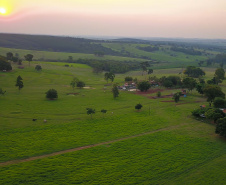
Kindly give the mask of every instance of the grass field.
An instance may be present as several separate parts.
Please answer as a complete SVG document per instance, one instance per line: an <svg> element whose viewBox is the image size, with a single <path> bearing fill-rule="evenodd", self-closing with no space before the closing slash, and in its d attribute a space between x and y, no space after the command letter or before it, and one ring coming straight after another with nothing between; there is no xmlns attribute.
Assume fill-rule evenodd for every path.
<svg viewBox="0 0 226 185"><path fill-rule="evenodd" d="M137 58L142 56L152 58L150 59L159 62L159 63L154 65L153 68L156 69L162 69L184 67L188 65L193 65L197 66L199 61L205 60L209 57L205 56L199 56L187 55L183 53L179 52L175 52L170 50L170 47L165 45L161 46L159 51L151 52L147 52L139 49L136 47L144 47L149 45L141 44L130 44L112 43L103 43L102 46L107 47L119 52L122 51L128 52L134 54Z"/></svg>
<svg viewBox="0 0 226 185"><path fill-rule="evenodd" d="M126 57L116 56L106 55L102 57L98 57L93 54L77 53L72 53L58 52L46 51L28 50L19 49L11 48L6 48L0 47L0 55L1 55L5 56L7 52L12 52L13 54L18 53L20 58L24 59L24 56L28 54L30 54L34 55L34 60L40 60L40 59L48 61L49 60L67 60L69 56L73 56L73 60L84 59L90 59L99 61L104 60L124 61L138 62L145 61L147 61L143 59Z"/></svg>
<svg viewBox="0 0 226 185"><path fill-rule="evenodd" d="M206 184L225 184L224 176L226 167L225 159L226 153L225 140L214 134L215 126L204 121L194 119L191 115L192 110L202 104L207 104L206 99L195 92L180 100L176 107L171 97L162 99L149 99L149 95L144 96L131 92L120 91L120 96L114 100L111 91L111 86L107 86L102 74L93 74L90 66L79 64L73 64L69 67L64 67L65 63L41 62L34 61L29 68L28 62L24 62L25 69L18 69L14 64L12 72L0 72L0 87L7 91L5 95L0 97L1 104L0 109L0 155L1 167L0 184ZM85 82L88 89L72 89L69 84L74 76ZM125 74L116 75L115 81L122 84L126 75L144 79L140 72L133 71ZM154 70L154 75L158 76L178 74L179 69L164 69ZM44 93L51 88L57 89L59 96L58 100L47 100ZM23 78L24 86L20 91L14 86L18 74ZM215 69L211 68L203 68L207 74L206 80L211 78L214 73ZM96 109L93 119L85 113L87 107ZM90 147L60 154L54 152L77 148L85 146ZM179 91L175 89L164 89L163 94L166 95ZM54 154L49 157L44 156L39 159L26 161L30 157L41 156L47 154ZM138 102L144 106L140 112L135 111L134 107ZM37 72L34 68L36 64L40 64L44 70ZM104 115L100 112L101 108L109 111ZM226 88L225 81L221 86L225 92ZM68 93L79 93L72 96ZM13 161L7 165L6 161ZM46 124L42 121L46 119Z"/></svg>

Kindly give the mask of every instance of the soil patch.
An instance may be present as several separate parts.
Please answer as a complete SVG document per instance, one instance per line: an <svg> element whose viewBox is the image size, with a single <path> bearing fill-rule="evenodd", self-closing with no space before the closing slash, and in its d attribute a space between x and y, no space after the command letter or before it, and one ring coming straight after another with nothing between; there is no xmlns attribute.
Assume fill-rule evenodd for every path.
<svg viewBox="0 0 226 185"><path fill-rule="evenodd" d="M145 92L137 91L136 94L143 95L157 93L158 91L162 92L165 90L163 89L149 89L149 90Z"/></svg>
<svg viewBox="0 0 226 185"><path fill-rule="evenodd" d="M79 93L67 93L67 95L79 95Z"/></svg>

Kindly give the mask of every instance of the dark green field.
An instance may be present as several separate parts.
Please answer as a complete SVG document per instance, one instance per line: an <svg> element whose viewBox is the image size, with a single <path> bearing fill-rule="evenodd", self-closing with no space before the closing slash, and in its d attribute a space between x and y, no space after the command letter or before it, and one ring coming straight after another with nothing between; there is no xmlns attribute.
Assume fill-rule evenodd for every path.
<svg viewBox="0 0 226 185"><path fill-rule="evenodd" d="M120 91L119 97L114 99L111 90L111 86L105 86L104 74L94 74L89 66L81 64L70 64L70 67L64 67L65 63L42 62L32 61L30 68L27 62L23 62L25 69L18 69L14 63L12 72L0 72L0 87L6 90L6 94L0 97L1 104L0 109L0 153L1 167L0 184L121 184L225 184L226 154L225 140L214 133L215 129L214 125L202 120L196 120L191 115L191 111L203 104L208 105L205 98L194 91L185 98L181 98L176 107L171 98L150 99L150 96L156 96L156 94L139 95L134 92ZM125 74L116 74L115 81L123 85L125 76L133 76L141 80L146 78L140 70L129 72ZM160 77L164 75L176 75L181 72L181 68L171 68L169 69L155 69L153 75ZM70 87L70 83L74 76L85 82L87 88L74 90ZM59 97L57 100L49 100L45 98L45 92L52 88L57 89ZM15 86L16 79L19 74L23 78L24 86L20 92ZM206 73L206 80L213 76L215 68L207 68L203 68ZM92 119L86 112L87 107L97 109ZM163 89L162 96L177 92L177 89ZM133 108L137 103L141 103L143 107L139 113ZM38 72L34 69L36 64L40 64L44 70ZM106 114L100 113L101 108L108 110ZM220 86L226 91L226 82ZM60 151L66 151L62 154L56 153ZM174 62L179 66L178 62L172 61L172 67ZM77 93L76 96L69 93ZM155 54L156 60L159 55ZM46 124L42 121L46 119Z"/></svg>

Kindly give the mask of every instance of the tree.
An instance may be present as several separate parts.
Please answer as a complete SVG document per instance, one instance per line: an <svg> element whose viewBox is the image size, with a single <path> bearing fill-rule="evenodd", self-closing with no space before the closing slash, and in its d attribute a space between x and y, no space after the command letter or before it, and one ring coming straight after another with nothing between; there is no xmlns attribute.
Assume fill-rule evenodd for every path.
<svg viewBox="0 0 226 185"><path fill-rule="evenodd" d="M35 69L38 71L42 70L42 67L40 65L36 65Z"/></svg>
<svg viewBox="0 0 226 185"><path fill-rule="evenodd" d="M126 77L125 78L125 82L129 82L133 81L133 78L128 76Z"/></svg>
<svg viewBox="0 0 226 185"><path fill-rule="evenodd" d="M150 65L148 61L144 61L146 62L141 62L140 65L142 69L142 75L143 77L143 72L147 71L147 67L150 67Z"/></svg>
<svg viewBox="0 0 226 185"><path fill-rule="evenodd" d="M178 92L174 94L173 97L173 98L176 104L179 100L180 98L180 93Z"/></svg>
<svg viewBox="0 0 226 185"><path fill-rule="evenodd" d="M69 62L73 62L73 57L72 56L68 56L67 62L68 61Z"/></svg>
<svg viewBox="0 0 226 185"><path fill-rule="evenodd" d="M223 68L219 68L217 69L216 69L215 73L214 77L215 76L217 81L220 81L218 83L222 80L226 79L225 78L225 72Z"/></svg>
<svg viewBox="0 0 226 185"><path fill-rule="evenodd" d="M1 87L0 90L0 95L4 95L6 92L7 91L3 91Z"/></svg>
<svg viewBox="0 0 226 185"><path fill-rule="evenodd" d="M14 86L18 86L18 88L19 90L24 87L23 83L22 79L23 80L20 75L17 77L16 85Z"/></svg>
<svg viewBox="0 0 226 185"><path fill-rule="evenodd" d="M197 83L195 79L190 77L185 77L187 78L183 79L183 83L186 88L188 88L189 91L191 91L195 88Z"/></svg>
<svg viewBox="0 0 226 185"><path fill-rule="evenodd" d="M115 74L111 72L107 73L109 72L105 73L104 78L108 83L109 78L113 83L115 76Z"/></svg>
<svg viewBox="0 0 226 185"><path fill-rule="evenodd" d="M203 88L204 90L205 85L204 87L204 84L198 83L200 84L196 84L196 89L198 92L198 93L203 95L204 93Z"/></svg>
<svg viewBox="0 0 226 185"><path fill-rule="evenodd" d="M225 94L222 92L221 88L217 85L208 85L203 89L204 93L204 94L207 98L207 102L208 100L210 107L212 103L216 97L220 97L224 99L225 98Z"/></svg>
<svg viewBox="0 0 226 185"><path fill-rule="evenodd" d="M213 102L214 107L217 108L225 108L226 106L226 100L222 98L218 97L216 97Z"/></svg>
<svg viewBox="0 0 226 185"><path fill-rule="evenodd" d="M205 113L206 118L214 120L214 122L215 124L217 120L226 116L225 115L220 109L216 108L215 109L211 108L212 109L207 110Z"/></svg>
<svg viewBox="0 0 226 185"><path fill-rule="evenodd" d="M117 84L114 84L112 89L113 97L115 98L119 96L119 92L118 89Z"/></svg>
<svg viewBox="0 0 226 185"><path fill-rule="evenodd" d="M104 114L102 115L106 114L107 110L103 109L100 111Z"/></svg>
<svg viewBox="0 0 226 185"><path fill-rule="evenodd" d="M217 120L217 123L215 133L220 135L221 136L226 137L226 117L222 118L221 118Z"/></svg>
<svg viewBox="0 0 226 185"><path fill-rule="evenodd" d="M173 84L169 79L165 79L163 82L163 86L167 88L169 88L173 86Z"/></svg>
<svg viewBox="0 0 226 185"><path fill-rule="evenodd" d="M8 52L6 55L7 60L10 60L10 62L13 58L13 53L12 52Z"/></svg>
<svg viewBox="0 0 226 185"><path fill-rule="evenodd" d="M5 57L1 56L0 57L0 70L2 71L6 70L4 71L8 71L12 70L12 68L11 64L7 61Z"/></svg>
<svg viewBox="0 0 226 185"><path fill-rule="evenodd" d="M54 99L58 98L58 94L56 90L54 89L50 89L44 94L46 94L46 98L50 99Z"/></svg>
<svg viewBox="0 0 226 185"><path fill-rule="evenodd" d="M158 96L156 97L161 97L161 92L159 90L156 95Z"/></svg>
<svg viewBox="0 0 226 185"><path fill-rule="evenodd" d="M135 110L136 108L139 112L142 107L143 107L140 103L136 105L135 108Z"/></svg>
<svg viewBox="0 0 226 185"><path fill-rule="evenodd" d="M30 65L31 60L32 62L33 56L32 54L28 54L24 56L26 61L30 62L29 63L29 67Z"/></svg>
<svg viewBox="0 0 226 185"><path fill-rule="evenodd" d="M78 81L76 86L80 88L80 89L84 87L85 87L85 83L82 81Z"/></svg>
<svg viewBox="0 0 226 185"><path fill-rule="evenodd" d="M152 74L153 73L153 69L149 69L148 72L148 74Z"/></svg>
<svg viewBox="0 0 226 185"><path fill-rule="evenodd" d="M74 88L76 87L78 80L79 82L78 78L74 77L70 84L72 87L74 92Z"/></svg>
<svg viewBox="0 0 226 185"><path fill-rule="evenodd" d="M194 66L189 66L185 69L184 74L188 75L188 77L198 78L198 77L206 75L205 74L205 73L202 69L198 68L197 68Z"/></svg>
<svg viewBox="0 0 226 185"><path fill-rule="evenodd" d="M141 92L146 91L151 87L151 84L147 81L141 81L143 82L139 82L137 85L137 87Z"/></svg>
<svg viewBox="0 0 226 185"><path fill-rule="evenodd" d="M95 114L95 109L90 108L86 108L87 112L87 114L91 116L91 120L92 118L92 114Z"/></svg>

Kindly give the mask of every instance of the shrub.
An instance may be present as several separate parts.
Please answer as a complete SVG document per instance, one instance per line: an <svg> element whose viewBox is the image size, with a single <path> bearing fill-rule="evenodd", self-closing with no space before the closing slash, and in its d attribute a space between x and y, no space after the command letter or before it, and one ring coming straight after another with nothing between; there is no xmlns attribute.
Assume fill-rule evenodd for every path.
<svg viewBox="0 0 226 185"><path fill-rule="evenodd" d="M217 97L216 99L215 97L213 104L215 108L224 108L226 106L226 102L223 98Z"/></svg>
<svg viewBox="0 0 226 185"><path fill-rule="evenodd" d="M217 123L215 133L220 135L224 137L226 137L226 117L222 118L221 118L217 120Z"/></svg>
<svg viewBox="0 0 226 185"><path fill-rule="evenodd" d="M42 70L42 67L40 65L36 65L35 69L38 71Z"/></svg>
<svg viewBox="0 0 226 185"><path fill-rule="evenodd" d="M139 110L143 107L140 103L136 105L135 108L136 109L139 111Z"/></svg>
<svg viewBox="0 0 226 185"><path fill-rule="evenodd" d="M128 76L126 77L125 78L125 82L128 82L133 81L133 78Z"/></svg>
<svg viewBox="0 0 226 185"><path fill-rule="evenodd" d="M54 99L58 98L58 95L56 90L54 89L49 89L46 93L46 98L50 99Z"/></svg>

